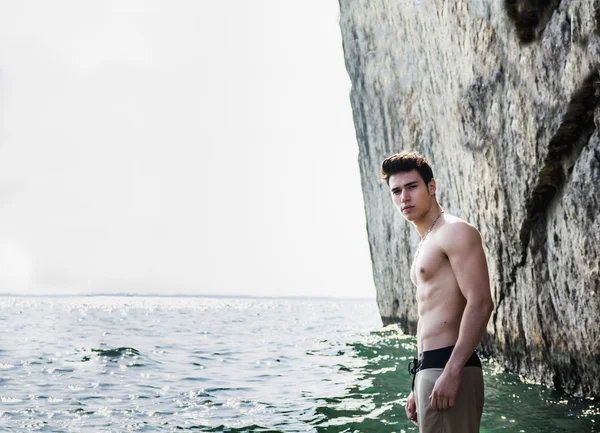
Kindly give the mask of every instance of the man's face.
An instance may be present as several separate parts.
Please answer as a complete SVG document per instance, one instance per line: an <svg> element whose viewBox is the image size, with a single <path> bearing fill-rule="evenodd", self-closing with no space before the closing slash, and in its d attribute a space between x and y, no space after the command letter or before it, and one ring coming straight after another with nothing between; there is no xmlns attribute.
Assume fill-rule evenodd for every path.
<svg viewBox="0 0 600 433"><path fill-rule="evenodd" d="M433 203L435 192L435 181L433 178L427 187L417 170L413 170L406 172L396 173L389 178L389 186L393 201L395 205L405 219L409 221L414 221L419 219L425 215L430 209Z"/></svg>

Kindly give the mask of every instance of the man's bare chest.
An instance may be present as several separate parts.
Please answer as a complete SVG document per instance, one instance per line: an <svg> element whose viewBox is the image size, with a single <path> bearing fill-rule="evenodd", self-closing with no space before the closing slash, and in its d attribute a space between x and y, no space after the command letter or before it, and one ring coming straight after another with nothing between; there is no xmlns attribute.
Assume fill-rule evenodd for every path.
<svg viewBox="0 0 600 433"><path fill-rule="evenodd" d="M436 278L437 274L444 273L445 268L449 266L448 258L438 245L434 242L428 243L424 242L420 249L415 255L411 268L411 279L415 286L426 283Z"/></svg>

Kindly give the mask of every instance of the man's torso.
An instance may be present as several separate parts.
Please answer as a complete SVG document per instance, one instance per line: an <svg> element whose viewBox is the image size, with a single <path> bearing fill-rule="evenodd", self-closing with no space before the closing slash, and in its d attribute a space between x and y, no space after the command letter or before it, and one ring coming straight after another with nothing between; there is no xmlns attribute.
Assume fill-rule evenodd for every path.
<svg viewBox="0 0 600 433"><path fill-rule="evenodd" d="M427 235L418 252L411 268L411 279L417 288L416 293L419 318L417 334L418 351L434 350L443 347L454 345L458 338L460 323L466 303L465 299L461 292L449 260L444 251L443 247L446 242L454 241L451 237L452 224L462 221L450 215L444 215L435 230Z"/></svg>

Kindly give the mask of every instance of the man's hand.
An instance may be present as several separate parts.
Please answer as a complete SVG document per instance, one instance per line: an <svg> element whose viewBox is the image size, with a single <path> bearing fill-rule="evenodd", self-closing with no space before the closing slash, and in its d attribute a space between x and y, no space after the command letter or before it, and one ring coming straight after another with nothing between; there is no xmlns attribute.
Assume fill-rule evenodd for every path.
<svg viewBox="0 0 600 433"><path fill-rule="evenodd" d="M431 405L434 410L440 410L453 407L455 402L455 398L459 388L460 382L460 372L457 374L453 374L445 370L436 381L432 393L429 398Z"/></svg>
<svg viewBox="0 0 600 433"><path fill-rule="evenodd" d="M417 413L416 408L414 393L411 390L411 392L406 403L405 408L408 419L414 423L416 425L418 425Z"/></svg>

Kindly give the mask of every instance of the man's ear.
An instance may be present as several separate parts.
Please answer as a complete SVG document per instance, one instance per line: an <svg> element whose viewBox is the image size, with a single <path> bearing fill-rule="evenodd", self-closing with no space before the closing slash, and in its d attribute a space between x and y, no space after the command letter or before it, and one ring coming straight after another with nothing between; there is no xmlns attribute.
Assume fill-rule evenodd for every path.
<svg viewBox="0 0 600 433"><path fill-rule="evenodd" d="M432 178L429 182L428 185L428 189L429 195L435 195L436 189L436 184L435 179Z"/></svg>

